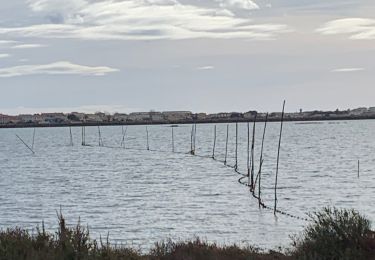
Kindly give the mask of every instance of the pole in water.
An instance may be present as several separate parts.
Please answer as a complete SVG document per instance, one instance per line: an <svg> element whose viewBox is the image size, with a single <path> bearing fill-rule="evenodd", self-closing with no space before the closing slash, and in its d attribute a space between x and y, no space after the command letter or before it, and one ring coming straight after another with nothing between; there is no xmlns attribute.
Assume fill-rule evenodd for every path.
<svg viewBox="0 0 375 260"><path fill-rule="evenodd" d="M268 118L268 112L266 115L264 127L262 139L261 150L260 156L259 169L258 173L256 177L255 182L256 183L258 179L258 194L259 208L261 205L261 179L263 160L264 162L263 157L264 141L265 139L266 129Z"/></svg>
<svg viewBox="0 0 375 260"><path fill-rule="evenodd" d="M36 129L34 126L33 134L32 143L32 147L31 145L32 151L34 149L35 135Z"/></svg>
<svg viewBox="0 0 375 260"><path fill-rule="evenodd" d="M29 150L34 154L35 154L34 150L28 145L26 143L23 139L16 134L16 136Z"/></svg>
<svg viewBox="0 0 375 260"><path fill-rule="evenodd" d="M81 141L82 139L81 145L84 146L85 145L84 138L84 126L82 126L81 131Z"/></svg>
<svg viewBox="0 0 375 260"><path fill-rule="evenodd" d="M73 146L73 141L72 130L71 126L69 126L70 138L70 146Z"/></svg>
<svg viewBox="0 0 375 260"><path fill-rule="evenodd" d="M122 125L122 140L120 146L121 147L126 148L125 143L125 139L127 131L127 126L124 131L124 127Z"/></svg>
<svg viewBox="0 0 375 260"><path fill-rule="evenodd" d="M235 170L239 169L238 168L238 122L236 122L236 136L235 151Z"/></svg>
<svg viewBox="0 0 375 260"><path fill-rule="evenodd" d="M196 138L197 128L197 124L194 124L194 144L193 142L194 156L196 153Z"/></svg>
<svg viewBox="0 0 375 260"><path fill-rule="evenodd" d="M99 140L99 146L103 146L103 139L102 141L100 126L98 126L98 130Z"/></svg>
<svg viewBox="0 0 375 260"><path fill-rule="evenodd" d="M171 130L172 142L172 152L174 153L175 152L174 141L174 128L175 127L171 126Z"/></svg>
<svg viewBox="0 0 375 260"><path fill-rule="evenodd" d="M360 178L360 162L358 159L358 178Z"/></svg>
<svg viewBox="0 0 375 260"><path fill-rule="evenodd" d="M149 143L149 135L148 128L146 125L146 131L147 145L147 150L150 150Z"/></svg>
<svg viewBox="0 0 375 260"><path fill-rule="evenodd" d="M215 124L214 129L214 136L213 149L212 158L215 159L215 154L216 142L217 128Z"/></svg>
<svg viewBox="0 0 375 260"><path fill-rule="evenodd" d="M193 141L194 129L194 125L192 125L191 134L191 149L190 154L194 155L193 145Z"/></svg>
<svg viewBox="0 0 375 260"><path fill-rule="evenodd" d="M254 177L255 161L254 156L255 138L256 125L257 113L254 118L253 127L252 139L251 150L251 188L253 192L254 190Z"/></svg>
<svg viewBox="0 0 375 260"><path fill-rule="evenodd" d="M228 164L227 163L228 146L229 130L229 124L227 124L226 138L225 153L224 165Z"/></svg>
<svg viewBox="0 0 375 260"><path fill-rule="evenodd" d="M250 178L250 124L248 121L247 126L247 169L248 185L252 184L251 183Z"/></svg>
<svg viewBox="0 0 375 260"><path fill-rule="evenodd" d="M275 179L274 196L274 215L276 215L277 205L277 193L278 175L279 167L280 149L282 136L283 124L285 108L285 101L284 99L283 105L281 117L281 122L279 139L277 157L276 172Z"/></svg>

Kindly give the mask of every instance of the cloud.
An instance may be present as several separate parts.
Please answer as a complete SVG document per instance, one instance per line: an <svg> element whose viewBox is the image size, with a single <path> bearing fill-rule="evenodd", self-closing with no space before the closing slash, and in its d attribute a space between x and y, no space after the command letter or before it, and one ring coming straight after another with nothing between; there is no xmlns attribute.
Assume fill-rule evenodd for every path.
<svg viewBox="0 0 375 260"><path fill-rule="evenodd" d="M0 40L0 45L8 45L17 43L17 41L12 41L4 40Z"/></svg>
<svg viewBox="0 0 375 260"><path fill-rule="evenodd" d="M106 67L92 67L73 64L69 62L65 61L61 61L53 63L44 65L25 65L6 68L0 68L0 78L12 77L30 75L44 74L57 75L71 74L74 75L86 75L101 76L105 75L109 73L118 71L117 69Z"/></svg>
<svg viewBox="0 0 375 260"><path fill-rule="evenodd" d="M365 69L363 68L338 68L340 69L335 69L331 71L333 72L353 72L362 71Z"/></svg>
<svg viewBox="0 0 375 260"><path fill-rule="evenodd" d="M328 22L323 26L316 31L325 35L334 35L343 34L348 35L350 39L363 40L368 40L375 39L375 19L357 18L347 18L343 19L339 19Z"/></svg>
<svg viewBox="0 0 375 260"><path fill-rule="evenodd" d="M219 2L221 7L226 8L231 8L248 10L252 10L259 9L259 6L254 2L250 0L217 0L215 1Z"/></svg>
<svg viewBox="0 0 375 260"><path fill-rule="evenodd" d="M12 56L9 54L1 54L0 52L0 58L6 58Z"/></svg>
<svg viewBox="0 0 375 260"><path fill-rule="evenodd" d="M26 49L37 48L46 47L46 45L38 44L17 44L19 45L15 45L10 48L15 49Z"/></svg>
<svg viewBox="0 0 375 260"><path fill-rule="evenodd" d="M214 69L214 66L201 66L203 67L198 67L195 69L200 70L210 70Z"/></svg>
<svg viewBox="0 0 375 260"><path fill-rule="evenodd" d="M0 28L0 35L8 35L20 37L67 38L72 38L92 40L152 40L169 39L173 40L203 38L219 38L223 39L240 38L259 40L273 39L280 34L292 31L289 27L283 24L267 23L258 24L247 18L235 17L232 12L224 8L213 8L182 4L175 0L103 0L99 1L89 0L28 0L31 10L44 17L48 17L48 23L43 23L22 27ZM248 9L254 9L255 5L251 1L227 0L219 0L225 6L236 6ZM50 19L53 15L57 19Z"/></svg>

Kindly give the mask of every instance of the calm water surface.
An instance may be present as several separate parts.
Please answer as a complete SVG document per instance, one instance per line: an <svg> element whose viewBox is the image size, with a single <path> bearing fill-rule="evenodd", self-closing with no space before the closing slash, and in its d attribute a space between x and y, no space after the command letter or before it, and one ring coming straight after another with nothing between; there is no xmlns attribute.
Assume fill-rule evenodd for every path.
<svg viewBox="0 0 375 260"><path fill-rule="evenodd" d="M114 242L148 248L158 241L168 238L176 240L199 237L220 243L254 244L266 248L290 245L289 235L300 232L306 222L282 216L275 218L272 212L258 209L257 201L251 197L247 188L238 183L238 175L220 163L207 158L195 157L185 154L190 148L190 125L174 128L176 153L171 152L171 128L166 126L148 126L150 148L161 151L146 151L146 130L144 126L129 126L127 132L126 147L130 149L98 147L98 130L95 126L86 128L87 142L95 147L81 147L81 128L73 128L74 147L69 146L69 128L45 128L36 130L34 155L15 137L16 133L31 145L33 129L0 129L0 228L20 226L31 230L43 221L48 229L55 229L57 225L56 211L61 207L69 223L74 225L80 216L82 224L88 224L92 235L97 238L108 234ZM375 120L363 121L348 121L302 124L291 122L285 123L281 150L279 184L279 208L299 217L324 206L353 207L373 220L375 216L374 198L375 184ZM266 134L262 183L263 197L266 204L273 205L273 189L275 174L279 123L268 123ZM197 125L197 154L211 156L213 139L213 125ZM119 147L122 139L121 126L101 127L104 146ZM239 124L239 164L241 172L246 172L247 124ZM224 160L226 124L219 124L216 129L218 133L216 155L219 160ZM228 163L234 164L235 126L231 123ZM263 122L256 125L256 170L259 164L259 154ZM357 178L357 163L360 159L360 178Z"/></svg>

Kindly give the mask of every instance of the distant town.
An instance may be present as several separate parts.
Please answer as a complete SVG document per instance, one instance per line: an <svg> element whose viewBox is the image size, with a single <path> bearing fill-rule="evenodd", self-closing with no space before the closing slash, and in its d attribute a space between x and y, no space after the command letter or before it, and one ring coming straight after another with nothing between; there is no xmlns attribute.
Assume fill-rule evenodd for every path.
<svg viewBox="0 0 375 260"><path fill-rule="evenodd" d="M210 114L202 113L193 113L189 111L167 111L163 112L152 111L148 112L136 112L128 114L122 113L109 114L101 112L93 113L94 114L76 112L66 113L21 114L16 116L6 115L0 113L0 128L23 127L44 127L94 125L133 125L156 124L173 124L196 123L211 123L242 122L253 121L255 118L259 121L264 121L267 114L263 112L249 111L244 113L238 112L226 112ZM285 113L284 118L285 121L308 121L331 120L375 119L375 107L366 108L366 107L353 109L329 111L302 111L290 113ZM281 112L268 113L268 121L279 121L281 118Z"/></svg>

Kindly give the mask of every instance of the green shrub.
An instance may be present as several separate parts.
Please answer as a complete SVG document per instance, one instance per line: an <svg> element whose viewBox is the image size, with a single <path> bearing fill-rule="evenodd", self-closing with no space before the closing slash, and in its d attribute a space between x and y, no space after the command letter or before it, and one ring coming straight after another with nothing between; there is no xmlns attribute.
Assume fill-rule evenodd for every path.
<svg viewBox="0 0 375 260"><path fill-rule="evenodd" d="M353 210L330 208L324 208L322 211L313 213L310 217L312 222L305 229L301 237L294 240L295 251L294 256L299 259L369 259L370 255L374 255L374 251L368 246L370 241L368 236L371 232L370 227L370 221Z"/></svg>

